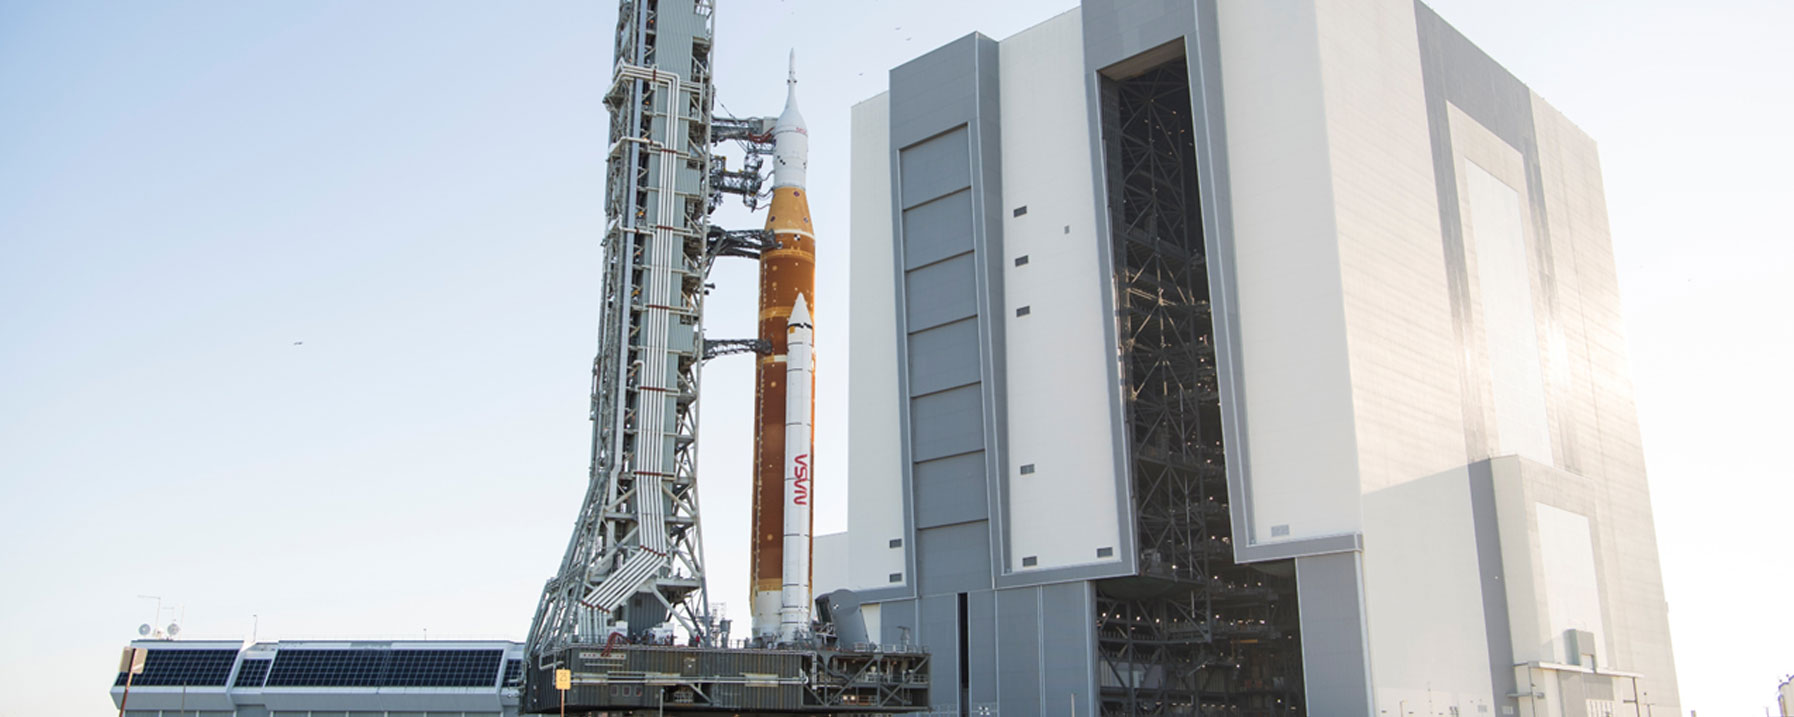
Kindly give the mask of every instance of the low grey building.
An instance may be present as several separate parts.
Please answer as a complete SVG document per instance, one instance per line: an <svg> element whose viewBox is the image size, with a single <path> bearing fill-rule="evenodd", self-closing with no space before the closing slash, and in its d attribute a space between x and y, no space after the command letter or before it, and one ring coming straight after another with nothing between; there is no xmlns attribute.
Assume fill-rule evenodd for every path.
<svg viewBox="0 0 1794 717"><path fill-rule="evenodd" d="M294 641L264 642L140 640L130 646L143 652L139 674L119 673L112 689L114 703L122 706L126 717L455 717L513 717L518 714L518 691L522 683L523 643L504 641Z"/></svg>

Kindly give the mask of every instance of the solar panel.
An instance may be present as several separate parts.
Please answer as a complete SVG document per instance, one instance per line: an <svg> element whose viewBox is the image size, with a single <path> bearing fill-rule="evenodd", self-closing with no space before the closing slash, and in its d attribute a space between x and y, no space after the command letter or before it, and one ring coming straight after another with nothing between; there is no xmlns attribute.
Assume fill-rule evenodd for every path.
<svg viewBox="0 0 1794 717"><path fill-rule="evenodd" d="M234 682L235 687L248 687L257 688L261 687L272 663L271 659L244 659L238 671L237 676Z"/></svg>
<svg viewBox="0 0 1794 717"><path fill-rule="evenodd" d="M283 649L278 652L265 681L266 687L491 687L497 683L503 658L502 650Z"/></svg>
<svg viewBox="0 0 1794 717"><path fill-rule="evenodd" d="M382 649L283 649L278 652L265 682L267 687L304 687L327 686L352 687L377 687L391 651Z"/></svg>
<svg viewBox="0 0 1794 717"><path fill-rule="evenodd" d="M503 684L509 686L521 685L523 680L523 660L517 659L511 659L506 661L505 671L503 679Z"/></svg>
<svg viewBox="0 0 1794 717"><path fill-rule="evenodd" d="M394 650L388 673L383 686L406 687L491 687L497 683L503 655L501 650Z"/></svg>
<svg viewBox="0 0 1794 717"><path fill-rule="evenodd" d="M143 672L130 680L132 686L167 686L220 687L225 686L238 654L237 650L175 649L149 649L145 657ZM120 672L114 686L126 685L126 674Z"/></svg>

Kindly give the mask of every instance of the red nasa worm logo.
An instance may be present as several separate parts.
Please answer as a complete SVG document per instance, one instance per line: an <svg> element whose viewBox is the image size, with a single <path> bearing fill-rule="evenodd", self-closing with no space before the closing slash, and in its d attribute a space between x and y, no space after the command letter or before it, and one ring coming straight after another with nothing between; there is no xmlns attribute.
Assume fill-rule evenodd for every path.
<svg viewBox="0 0 1794 717"><path fill-rule="evenodd" d="M793 503L797 505L806 505L808 500L808 483L807 454L801 454L794 458L795 465L794 470L794 490Z"/></svg>

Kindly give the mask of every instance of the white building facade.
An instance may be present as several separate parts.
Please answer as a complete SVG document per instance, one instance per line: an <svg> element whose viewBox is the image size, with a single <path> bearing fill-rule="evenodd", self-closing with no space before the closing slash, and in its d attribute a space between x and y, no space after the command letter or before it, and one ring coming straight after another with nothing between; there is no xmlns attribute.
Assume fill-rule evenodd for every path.
<svg viewBox="0 0 1794 717"><path fill-rule="evenodd" d="M1000 42L973 34L892 70L889 91L853 108L850 530L836 559L879 641L924 643L934 654L936 711L945 713L1090 714L1590 715L1679 710L1655 537L1626 357L1599 164L1593 141L1423 5L1408 0L1243 2L1086 0L1083 6Z"/></svg>

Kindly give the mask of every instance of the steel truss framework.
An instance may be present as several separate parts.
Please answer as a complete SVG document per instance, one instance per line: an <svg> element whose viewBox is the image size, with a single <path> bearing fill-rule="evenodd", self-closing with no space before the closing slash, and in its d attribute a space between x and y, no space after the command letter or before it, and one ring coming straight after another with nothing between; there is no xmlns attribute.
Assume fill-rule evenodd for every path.
<svg viewBox="0 0 1794 717"><path fill-rule="evenodd" d="M754 353L762 355L770 354L772 350L770 342L757 338L752 339L705 339L703 343L703 359L707 360L722 356L746 353Z"/></svg>
<svg viewBox="0 0 1794 717"><path fill-rule="evenodd" d="M777 118L764 117L744 118L713 116L711 142L718 143L733 141L739 146L744 156L742 170L728 170L726 157L718 156L710 171L712 185L711 210L721 205L724 193L737 194L750 210L758 208L761 201L770 198L770 193L763 190L765 175L763 171L763 157L772 155L774 148L772 128ZM773 241L768 233L767 242Z"/></svg>
<svg viewBox="0 0 1794 717"><path fill-rule="evenodd" d="M1189 80L1184 60L1177 59L1131 78L1103 80L1102 121L1109 187L1121 361L1130 444L1132 488L1140 558L1138 575L1096 584L1102 715L1286 715L1303 713L1300 649L1292 564L1248 567L1234 563L1224 461Z"/></svg>
<svg viewBox="0 0 1794 717"><path fill-rule="evenodd" d="M712 226L709 231L708 255L712 261L721 257L736 257L758 259L764 251L775 249L779 246L771 231L761 229L739 230L726 230Z"/></svg>
<svg viewBox="0 0 1794 717"><path fill-rule="evenodd" d="M604 287L598 352L593 367L591 419L594 425L588 489L558 574L547 582L529 634L528 648L536 663L532 679L572 646L602 642L620 621L635 635L670 620L691 640L708 644L720 638L706 602L697 486L698 392L704 347L702 327L704 280L714 257L710 235L713 94L711 68L713 0L622 0L616 32L615 72L605 101L610 113L604 252Z"/></svg>

